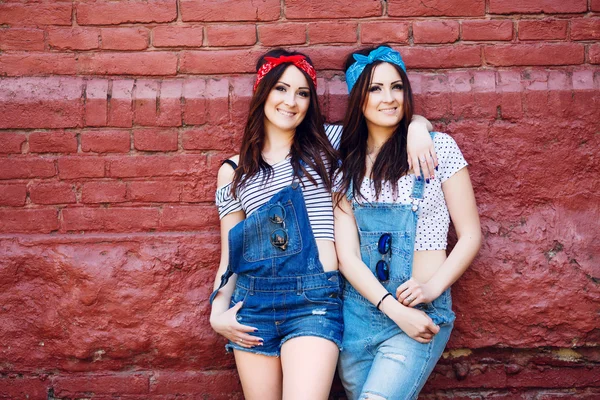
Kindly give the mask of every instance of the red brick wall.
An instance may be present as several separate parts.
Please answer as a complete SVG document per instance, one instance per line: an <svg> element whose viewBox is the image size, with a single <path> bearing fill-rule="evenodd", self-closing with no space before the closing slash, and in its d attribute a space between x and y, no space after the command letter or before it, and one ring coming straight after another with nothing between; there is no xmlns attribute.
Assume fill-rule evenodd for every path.
<svg viewBox="0 0 600 400"><path fill-rule="evenodd" d="M473 266L454 287L456 328L447 350L426 387L422 398L567 399L600 397L599 245L600 194L600 0L247 0L51 1L3 0L0 11L0 399L94 398L159 399L242 399L231 356L224 355L223 341L210 330L208 297L218 260L218 220L212 200L219 161L236 151L251 90L255 58L269 47L281 45L306 51L317 64L322 107L331 122L339 121L345 109L346 89L340 69L345 54L362 45L387 41L401 50L410 71L419 111L432 120L438 129L453 134L469 160L486 240ZM331 396L341 398L341 388L336 382Z"/></svg>

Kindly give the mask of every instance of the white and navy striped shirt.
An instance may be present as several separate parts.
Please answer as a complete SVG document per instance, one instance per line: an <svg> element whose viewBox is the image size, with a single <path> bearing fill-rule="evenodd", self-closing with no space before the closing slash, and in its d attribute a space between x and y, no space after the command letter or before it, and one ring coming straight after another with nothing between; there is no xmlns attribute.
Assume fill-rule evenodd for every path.
<svg viewBox="0 0 600 400"><path fill-rule="evenodd" d="M246 182L243 187L238 189L237 198L234 199L231 193L231 183L217 189L215 197L220 219L231 212L244 211L247 217L262 205L266 203L272 196L285 187L291 185L293 180L293 170L289 157L271 166L273 167L273 172L268 181L263 182L263 172L259 171L256 175ZM307 171L315 180L317 184L313 184L306 176L302 177L303 186L301 185L306 204L309 219L315 239L334 240L333 215L333 209L331 193L327 190L318 174L312 168L306 167ZM341 138L342 127L338 125L325 125L325 131L334 148L338 149Z"/></svg>

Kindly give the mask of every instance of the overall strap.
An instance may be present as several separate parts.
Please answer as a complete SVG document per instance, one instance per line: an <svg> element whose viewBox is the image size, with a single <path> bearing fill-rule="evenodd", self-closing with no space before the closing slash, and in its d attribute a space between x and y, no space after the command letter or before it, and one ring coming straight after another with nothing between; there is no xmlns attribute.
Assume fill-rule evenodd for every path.
<svg viewBox="0 0 600 400"><path fill-rule="evenodd" d="M413 189L410 197L412 206L412 211L416 213L418 211L420 203L423 199L425 183L423 179L417 180L415 174L415 178L413 180ZM437 132L430 132L430 135L433 140Z"/></svg>
<svg viewBox="0 0 600 400"><path fill-rule="evenodd" d="M235 162L229 159L227 159L222 162L222 165L227 164L231 166L234 170L236 170L238 166Z"/></svg>
<svg viewBox="0 0 600 400"><path fill-rule="evenodd" d="M214 299L218 293L218 291L222 288L228 283L229 279L233 274L233 272L229 265L228 264L227 269L223 275L221 277L221 281L219 286L210 296L209 300L210 304L212 304Z"/></svg>

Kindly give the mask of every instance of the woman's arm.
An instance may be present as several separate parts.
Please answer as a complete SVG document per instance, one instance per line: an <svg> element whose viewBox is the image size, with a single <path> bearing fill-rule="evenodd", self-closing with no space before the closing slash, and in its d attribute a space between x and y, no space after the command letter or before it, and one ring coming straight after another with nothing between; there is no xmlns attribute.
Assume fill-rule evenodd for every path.
<svg viewBox="0 0 600 400"><path fill-rule="evenodd" d="M467 167L460 170L451 177L441 184L449 212L457 234L458 240L454 248L447 258L428 282L421 284L412 279L399 286L396 293L398 300L412 307L420 303L430 302L437 298L461 276L469 266L476 255L481 245L482 238L479 217L474 194ZM406 300L409 296L414 299L409 304Z"/></svg>
<svg viewBox="0 0 600 400"><path fill-rule="evenodd" d="M389 292L385 289L361 259L359 238L357 228L352 209L349 202L344 196L334 210L335 222L335 240L340 270L346 279L369 301L375 305ZM379 305L381 310L412 338L422 343L428 343L439 329L426 314L419 310L407 308L389 296ZM335 194L342 197L342 194Z"/></svg>
<svg viewBox="0 0 600 400"><path fill-rule="evenodd" d="M434 129L429 120L419 115L414 115L408 127L407 148L409 168L415 170L415 175L419 175L417 169L412 168L420 165L423 179L432 179L435 175L434 169L438 164L437 156L434 147L433 141L429 133Z"/></svg>
<svg viewBox="0 0 600 400"><path fill-rule="evenodd" d="M249 348L260 344L260 338L255 336L249 335L248 332L256 331L256 328L240 324L236 318L237 311L243 306L242 302L237 303L234 307L229 308L231 297L235 287L237 276L234 274L223 288L220 289L213 301L211 311L210 322L213 329L218 333L230 340L239 344L240 346ZM238 223L244 220L245 216L243 211L236 211L228 214L221 219L221 255L219 267L216 275L213 290L216 290L219 286L221 281L221 277L226 271L229 261L229 247L228 238L229 230ZM230 165L223 165L218 172L217 187L223 187L232 181L234 172ZM240 343L240 339L243 339L243 343Z"/></svg>

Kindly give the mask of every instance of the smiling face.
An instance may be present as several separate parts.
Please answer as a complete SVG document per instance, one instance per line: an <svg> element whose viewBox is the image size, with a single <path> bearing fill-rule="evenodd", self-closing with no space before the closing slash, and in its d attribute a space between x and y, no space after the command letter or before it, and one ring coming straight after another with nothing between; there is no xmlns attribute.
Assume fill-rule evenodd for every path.
<svg viewBox="0 0 600 400"><path fill-rule="evenodd" d="M289 65L271 90L264 105L265 121L265 129L270 130L274 129L286 132L294 131L299 124L303 121L309 108L310 102L310 93L309 84L305 76L296 66Z"/></svg>
<svg viewBox="0 0 600 400"><path fill-rule="evenodd" d="M399 124L403 117L404 113L403 107L404 103L404 95L402 78L396 68L388 63L384 62L376 66L373 71L371 83L368 88L368 96L363 108L363 113L366 120L368 129L379 128L386 128L395 129Z"/></svg>

